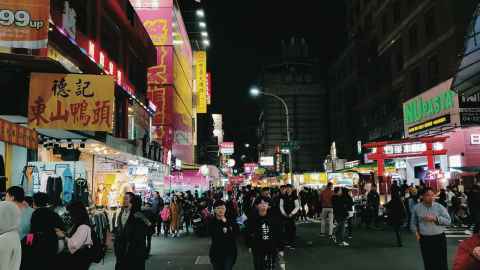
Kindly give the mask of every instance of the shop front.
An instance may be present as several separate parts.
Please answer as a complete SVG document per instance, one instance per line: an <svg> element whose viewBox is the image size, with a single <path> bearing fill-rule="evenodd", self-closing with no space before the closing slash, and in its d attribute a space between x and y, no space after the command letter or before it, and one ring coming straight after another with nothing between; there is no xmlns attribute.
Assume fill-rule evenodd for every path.
<svg viewBox="0 0 480 270"><path fill-rule="evenodd" d="M480 129L473 121L471 115L476 109L473 103L451 90L453 79L450 79L415 97L403 103L405 139L395 141L373 142L363 145L371 151L367 156L369 160L375 160L377 164L377 174L382 184L388 187L394 175L398 181L405 180L410 184L418 184L421 180L428 186L438 189L443 188L462 177L462 173L474 171L480 166L480 144L477 145L476 135L480 135ZM394 160L397 172L388 176L384 172L384 166L386 160Z"/></svg>
<svg viewBox="0 0 480 270"><path fill-rule="evenodd" d="M0 193L4 193L9 186L23 185L29 188L28 179L25 179L25 170L27 162L36 160L36 153L38 145L38 136L36 131L3 119L0 119ZM27 195L32 196L31 188L26 189Z"/></svg>

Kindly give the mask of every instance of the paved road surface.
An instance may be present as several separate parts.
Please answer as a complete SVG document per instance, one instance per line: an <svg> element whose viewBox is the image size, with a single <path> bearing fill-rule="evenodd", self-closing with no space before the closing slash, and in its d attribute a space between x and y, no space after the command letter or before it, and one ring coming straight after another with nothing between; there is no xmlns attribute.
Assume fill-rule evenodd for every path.
<svg viewBox="0 0 480 270"><path fill-rule="evenodd" d="M297 250L286 252L286 269L317 269L382 270L422 270L422 262L417 243L412 234L404 232L404 248L395 247L395 233L388 231L376 231L358 230L354 232L354 238L351 242L351 247L343 248L334 246L327 240L319 236L319 224L301 224L298 233L299 237ZM201 270L212 269L208 263L208 239L191 236L185 236L178 238L171 238L155 237L152 244L152 255L147 264L147 270ZM240 243L239 257L234 269L243 270L253 270L250 253ZM110 254L106 259L105 264L94 265L91 270L114 270L114 257ZM458 240L468 237L467 235L447 239L449 243L449 261L453 259Z"/></svg>

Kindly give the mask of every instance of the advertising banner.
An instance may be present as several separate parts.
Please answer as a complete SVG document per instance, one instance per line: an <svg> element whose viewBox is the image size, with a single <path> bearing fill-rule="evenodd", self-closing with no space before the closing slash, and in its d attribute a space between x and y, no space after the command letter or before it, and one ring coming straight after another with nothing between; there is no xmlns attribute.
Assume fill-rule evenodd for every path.
<svg viewBox="0 0 480 270"><path fill-rule="evenodd" d="M75 74L31 73L28 115L29 126L33 128L54 128L70 130L99 131L111 132L113 123L114 97L114 83L113 76Z"/></svg>
<svg viewBox="0 0 480 270"><path fill-rule="evenodd" d="M173 17L172 7L167 7L164 8L137 9L137 13L149 35L154 45L156 46L173 45L172 25Z"/></svg>
<svg viewBox="0 0 480 270"><path fill-rule="evenodd" d="M38 150L38 136L37 132L33 130L11 122L1 119L0 120L0 141L15 145L21 146L30 149Z"/></svg>
<svg viewBox="0 0 480 270"><path fill-rule="evenodd" d="M195 70L195 74L197 94L197 113L207 113L207 60L205 51L194 51Z"/></svg>
<svg viewBox="0 0 480 270"><path fill-rule="evenodd" d="M50 7L50 0L2 0L0 3L0 47L36 49L46 48L48 43L48 35Z"/></svg>
<svg viewBox="0 0 480 270"><path fill-rule="evenodd" d="M212 80L211 73L209 72L207 72L207 103L209 105L211 105L212 91Z"/></svg>
<svg viewBox="0 0 480 270"><path fill-rule="evenodd" d="M413 135L417 136L435 128L439 128L443 126L460 126L460 113L458 96L451 90L452 78L446 81L441 83L419 95L403 103L404 132L407 137Z"/></svg>
<svg viewBox="0 0 480 270"><path fill-rule="evenodd" d="M220 144L220 152L225 155L233 155L234 153L234 142L224 142Z"/></svg>

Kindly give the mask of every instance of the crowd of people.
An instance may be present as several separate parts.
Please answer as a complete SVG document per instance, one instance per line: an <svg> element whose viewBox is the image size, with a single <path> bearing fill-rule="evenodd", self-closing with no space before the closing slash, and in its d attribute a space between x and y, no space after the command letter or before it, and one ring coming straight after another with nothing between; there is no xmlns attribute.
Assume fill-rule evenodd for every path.
<svg viewBox="0 0 480 270"><path fill-rule="evenodd" d="M374 230L383 224L391 226L395 232L396 244L402 246L402 231L409 228L417 237L426 270L434 269L439 270L447 269L447 243L444 231L446 226L471 226L473 236L459 245L453 270L480 269L480 237L478 233L480 221L480 185L475 185L467 194L461 186L450 186L437 194L430 188L422 184L415 186L394 182L390 188L390 199L382 206L377 187L372 184L366 194L353 198L352 191L344 187L334 187L331 182L321 190L306 187L299 191L290 185L285 185L278 188L254 188L249 185L224 194L222 190L213 190L200 194L196 191L166 193L163 198L157 191L152 200L145 202L140 196L129 192L125 194L123 206L112 223L113 247L116 260L115 269L145 269L145 263L150 254L152 237L180 237L193 231L197 236L211 236L210 260L214 270L231 270L236 263L238 239L244 239L251 255L255 270L270 270L283 266L283 254L286 249L296 250L296 227L299 221L320 220L319 234L341 247L348 247L353 235L355 211L361 216L358 225ZM36 193L32 198L26 197L21 187L9 187L6 196L6 202L0 202L0 270L61 269L87 270L93 262L98 262L103 258L106 248L94 233L87 206L78 201L70 203L66 208L70 219L69 225L50 207L48 194Z"/></svg>

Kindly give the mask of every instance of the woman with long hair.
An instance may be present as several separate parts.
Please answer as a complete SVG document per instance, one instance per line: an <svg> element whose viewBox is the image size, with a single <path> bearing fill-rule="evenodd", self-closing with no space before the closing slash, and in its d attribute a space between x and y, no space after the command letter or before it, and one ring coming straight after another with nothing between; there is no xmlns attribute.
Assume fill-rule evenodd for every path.
<svg viewBox="0 0 480 270"><path fill-rule="evenodd" d="M226 214L227 209L225 201L219 200L214 203L214 208L215 216L209 221L208 229L212 240L210 250L210 260L214 270L231 270L236 262L237 254L236 236L239 232L239 225L234 221L227 219Z"/></svg>
<svg viewBox="0 0 480 270"><path fill-rule="evenodd" d="M65 259L65 268L79 270L88 270L91 264L91 259L89 258L88 249L92 247L93 243L91 235L92 231L88 213L84 204L80 200L67 205L67 211L69 212L73 225L70 231L66 234L62 231L57 229L56 233L59 238L64 240L67 255Z"/></svg>
<svg viewBox="0 0 480 270"><path fill-rule="evenodd" d="M115 251L116 261L115 270L131 270L129 269L145 270L145 262L148 256L147 251L146 240L147 230L149 225L148 220L141 212L141 207L142 203L141 198L130 192L127 192L124 198L124 205L119 215L116 223L115 236Z"/></svg>
<svg viewBox="0 0 480 270"><path fill-rule="evenodd" d="M178 237L178 235L180 224L181 213L182 209L182 205L178 197L178 196L175 195L172 202L170 206L171 218L170 230L173 236L174 237Z"/></svg>

